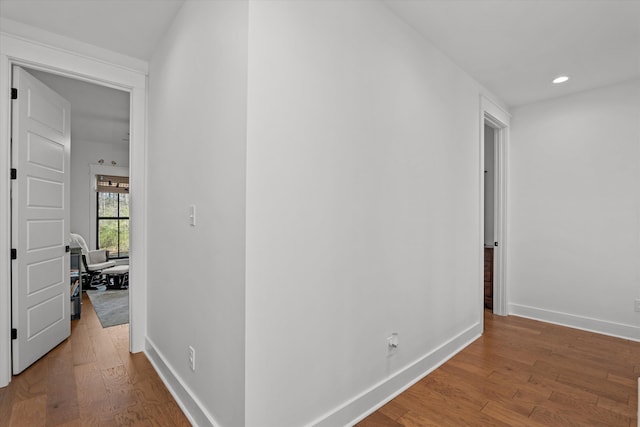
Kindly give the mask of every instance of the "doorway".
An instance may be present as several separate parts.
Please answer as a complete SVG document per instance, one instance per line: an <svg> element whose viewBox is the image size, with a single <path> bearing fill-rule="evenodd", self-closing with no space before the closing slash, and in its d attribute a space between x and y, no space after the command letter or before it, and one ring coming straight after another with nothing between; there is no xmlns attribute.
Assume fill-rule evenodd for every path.
<svg viewBox="0 0 640 427"><path fill-rule="evenodd" d="M130 163L131 167L130 192L136 203L131 205L131 223L146 224L146 97L147 93L146 64L129 61L117 55L103 55L96 58L3 33L0 37L0 93L11 93L11 70L14 65L22 66L126 91L130 100ZM132 260L129 273L132 282L137 284L130 289L130 335L129 348L132 353L143 351L145 347L146 323L146 229L142 226L132 230L130 235ZM11 280L10 239L0 239L0 388L11 382ZM10 190L10 144L11 98L0 97L0 193L0 228L3 235L10 236L11 225Z"/></svg>
<svg viewBox="0 0 640 427"><path fill-rule="evenodd" d="M507 268L507 186L509 125L510 119L509 114L497 104L483 96L481 100L480 134L481 192L480 208L481 212L480 232L482 245L480 258L482 267L481 279L482 297L482 310L489 309L495 314L502 315L508 315L506 274Z"/></svg>
<svg viewBox="0 0 640 427"><path fill-rule="evenodd" d="M495 139L496 129L490 126L485 119L484 130L484 233L484 272L483 276L484 282L484 308L493 311L494 281L494 251L497 246L497 242L494 233L496 216L495 215L495 174L496 176Z"/></svg>
<svg viewBox="0 0 640 427"><path fill-rule="evenodd" d="M104 279L110 277L79 272L86 270L77 260L69 277L69 256L62 262L58 255L46 263L32 261L44 249L30 250L33 243L29 233L15 232L22 229L23 221L30 229L43 222L26 219L33 216L50 218L54 205L66 211L63 237L48 251L64 253L64 246L73 253L80 238L85 258L92 265L91 258L103 253L110 269L129 270L129 196L128 192L130 111L128 92L54 74L45 71L15 66L13 70L15 87L17 72L22 76L19 81L31 81L34 86L24 91L20 89L13 105L13 167L17 167L17 179L13 180L12 201L12 245L20 256L12 264L12 330L16 331L13 343L13 374L19 373L66 338L71 320L82 323L81 300L85 291L104 327L128 323L129 311L128 291L112 275L112 282ZM59 111L66 122L64 132L67 142L62 145L56 142L57 131L49 126L40 126L58 113L58 109L48 107L54 101L39 101L42 93L66 103L65 110ZM60 305L46 295L69 281L80 286L73 287L72 299L78 303L69 306L68 288L60 311L27 308L44 298L52 307ZM55 198L54 203L29 202L22 208L24 201L32 198L34 182L46 182L64 195L64 205ZM97 168L105 176L117 175L126 178L126 184L113 189L102 189L98 184ZM57 323L33 331L32 323L44 322L47 314ZM64 176L65 184L59 184L47 177L54 173ZM33 132L51 133L53 139L44 139ZM56 331L60 323L66 323L66 335ZM34 130L19 130L35 119ZM41 146L42 155L34 158L33 150ZM34 282L36 270L40 272L39 282ZM46 180L37 177L41 169ZM113 210L114 194L118 209ZM24 293L25 288L39 290ZM41 342L37 348L30 343ZM41 110L42 119L35 116ZM58 266L44 269L49 264ZM34 286L41 281L44 285Z"/></svg>

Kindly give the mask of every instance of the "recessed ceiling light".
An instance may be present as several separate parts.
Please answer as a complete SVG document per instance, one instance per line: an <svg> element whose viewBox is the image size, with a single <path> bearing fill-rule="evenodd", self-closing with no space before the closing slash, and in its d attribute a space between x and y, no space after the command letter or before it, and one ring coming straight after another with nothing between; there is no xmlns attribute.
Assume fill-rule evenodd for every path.
<svg viewBox="0 0 640 427"><path fill-rule="evenodd" d="M558 76L560 77L556 77L552 82L555 84L563 83L569 80L569 77L567 76Z"/></svg>

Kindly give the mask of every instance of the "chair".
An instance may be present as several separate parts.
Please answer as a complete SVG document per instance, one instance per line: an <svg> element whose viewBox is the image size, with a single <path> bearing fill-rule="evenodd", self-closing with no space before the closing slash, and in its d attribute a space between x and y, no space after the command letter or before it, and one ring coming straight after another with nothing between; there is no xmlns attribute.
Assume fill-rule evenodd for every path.
<svg viewBox="0 0 640 427"><path fill-rule="evenodd" d="M107 285L106 281L102 276L102 271L116 265L115 261L110 261L108 258L108 251L103 249L95 250L90 250L85 240L81 235L74 233L70 233L71 239L71 246L81 248L82 256L82 263L85 271L88 275L88 286L92 286Z"/></svg>

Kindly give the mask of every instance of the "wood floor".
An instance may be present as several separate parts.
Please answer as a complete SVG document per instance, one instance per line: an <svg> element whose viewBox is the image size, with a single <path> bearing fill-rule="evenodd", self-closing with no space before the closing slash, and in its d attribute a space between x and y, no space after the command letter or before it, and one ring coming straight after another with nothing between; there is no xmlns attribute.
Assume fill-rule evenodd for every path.
<svg viewBox="0 0 640 427"><path fill-rule="evenodd" d="M88 298L84 294L81 319L72 321L71 337L18 376L14 376L9 386L0 389L0 426L23 427L51 426L81 427L92 426L189 426L189 423L143 353L130 354L128 350L129 329L127 324L103 329Z"/></svg>
<svg viewBox="0 0 640 427"><path fill-rule="evenodd" d="M637 379L640 375L640 343L595 334L515 317L499 317L485 312L485 332L483 336L449 361L360 423L359 427L492 426L608 426L637 427ZM89 300L85 295L81 320L73 321L71 337L12 381L8 387L0 388L0 426L189 426L188 422L144 355L128 353L128 324L102 329Z"/></svg>
<svg viewBox="0 0 640 427"><path fill-rule="evenodd" d="M637 427L638 381L640 374L640 343L619 339L516 317L499 317L485 312L485 334L449 361L361 422L358 427L441 426L613 426Z"/></svg>

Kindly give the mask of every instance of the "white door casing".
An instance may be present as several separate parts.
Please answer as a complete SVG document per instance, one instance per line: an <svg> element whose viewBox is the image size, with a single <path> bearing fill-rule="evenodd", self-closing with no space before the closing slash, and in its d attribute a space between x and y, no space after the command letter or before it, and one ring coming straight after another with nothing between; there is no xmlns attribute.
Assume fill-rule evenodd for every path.
<svg viewBox="0 0 640 427"><path fill-rule="evenodd" d="M3 20L3 30L0 34L0 92L8 96L0 96L0 387L6 386L11 380L11 341L10 336L11 322L10 233L11 227L10 190L10 118L12 101L8 95L11 87L12 65L21 65L130 92L130 192L132 199L130 210L131 221L138 224L130 233L130 281L135 284L130 290L130 351L135 352L144 351L146 343L147 284L146 279L147 266L146 255L146 108L148 63L88 45L84 50L65 40L54 40L35 31L14 35Z"/></svg>
<svg viewBox="0 0 640 427"><path fill-rule="evenodd" d="M20 373L70 335L69 255L66 251L69 236L70 130L70 105L66 100L17 65L13 70L13 87L18 89L18 98L13 101L12 128L12 167L17 170L17 179L12 180L12 247L17 251L17 259L12 261L12 328L17 329L17 338L12 341L12 361L14 374Z"/></svg>

